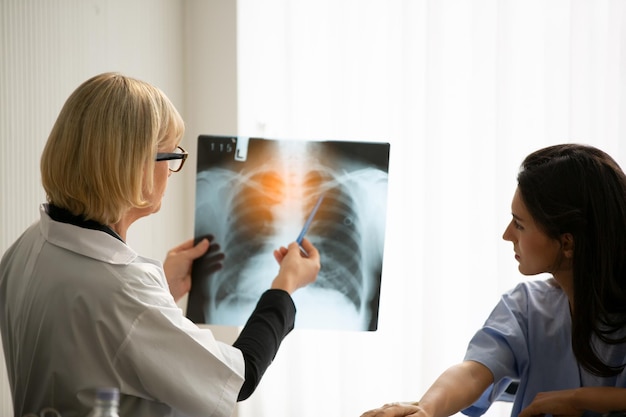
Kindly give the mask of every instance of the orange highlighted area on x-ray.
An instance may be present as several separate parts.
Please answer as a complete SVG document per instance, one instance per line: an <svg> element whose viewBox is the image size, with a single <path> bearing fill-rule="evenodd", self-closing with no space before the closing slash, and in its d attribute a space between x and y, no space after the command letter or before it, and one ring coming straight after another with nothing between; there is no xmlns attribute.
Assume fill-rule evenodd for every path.
<svg viewBox="0 0 626 417"><path fill-rule="evenodd" d="M295 328L307 328L370 331L376 330L382 273L387 203L388 173L390 144L381 142L309 141L201 135L198 139L195 216L195 239L207 237L212 241L209 253L195 262L192 271L192 289L188 297L187 316L196 323L237 326L243 326L254 308L260 296L270 285L278 270L278 265L272 255L273 250L296 240L314 207L319 202L318 210L311 220L306 236L320 252L322 265L317 281L293 294L298 311Z"/></svg>

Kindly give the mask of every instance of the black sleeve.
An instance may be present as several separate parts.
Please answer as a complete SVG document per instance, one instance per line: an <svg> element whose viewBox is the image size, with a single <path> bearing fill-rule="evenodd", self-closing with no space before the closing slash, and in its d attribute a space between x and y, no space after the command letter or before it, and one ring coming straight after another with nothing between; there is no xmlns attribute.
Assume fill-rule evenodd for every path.
<svg viewBox="0 0 626 417"><path fill-rule="evenodd" d="M273 360L282 341L294 327L296 310L292 298L285 290L268 290L261 297L256 307L233 345L242 351L245 364L245 380L238 397L238 402L246 399L253 393L265 372Z"/></svg>

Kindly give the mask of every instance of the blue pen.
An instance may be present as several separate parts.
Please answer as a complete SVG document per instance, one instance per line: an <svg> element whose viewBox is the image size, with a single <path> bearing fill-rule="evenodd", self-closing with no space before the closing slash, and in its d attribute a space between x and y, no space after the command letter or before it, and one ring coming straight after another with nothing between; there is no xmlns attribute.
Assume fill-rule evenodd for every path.
<svg viewBox="0 0 626 417"><path fill-rule="evenodd" d="M324 194L321 194L316 203L312 211L306 221L301 231L296 240L298 244L303 255L308 257L308 253L306 251L301 245L302 241L310 226L315 215L319 208L324 197Z"/></svg>

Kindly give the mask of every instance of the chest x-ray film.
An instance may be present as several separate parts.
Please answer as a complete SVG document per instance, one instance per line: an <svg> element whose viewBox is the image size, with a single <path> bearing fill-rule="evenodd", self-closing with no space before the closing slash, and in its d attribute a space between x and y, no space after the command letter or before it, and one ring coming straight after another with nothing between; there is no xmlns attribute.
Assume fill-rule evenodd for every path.
<svg viewBox="0 0 626 417"><path fill-rule="evenodd" d="M278 140L256 138L201 135L198 139L195 217L195 239L209 237L212 247L207 254L194 262L192 270L192 288L188 299L187 316L196 323L238 326L244 325L263 292L269 288L280 267L273 256L273 250L296 241L306 222L309 227L306 236L320 252L322 266L316 282L296 291L293 296L297 309L296 328L304 328L373 331L377 328L386 217L390 144L370 142Z"/></svg>

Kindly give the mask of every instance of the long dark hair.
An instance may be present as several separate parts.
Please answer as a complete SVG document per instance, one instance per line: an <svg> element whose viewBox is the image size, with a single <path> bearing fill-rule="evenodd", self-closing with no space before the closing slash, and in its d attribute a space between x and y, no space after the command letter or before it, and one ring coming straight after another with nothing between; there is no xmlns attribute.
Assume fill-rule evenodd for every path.
<svg viewBox="0 0 626 417"><path fill-rule="evenodd" d="M626 176L619 166L608 154L594 147L577 144L563 144L544 148L534 152L524 159L518 177L518 188L525 204L534 219L549 237L557 239L564 233L569 233L574 237L573 268L573 280L572 345L574 354L581 365L590 372L599 376L612 376L621 372L626 364L607 364L597 354L593 344L593 334L606 344L626 343L626 278Z"/></svg>

